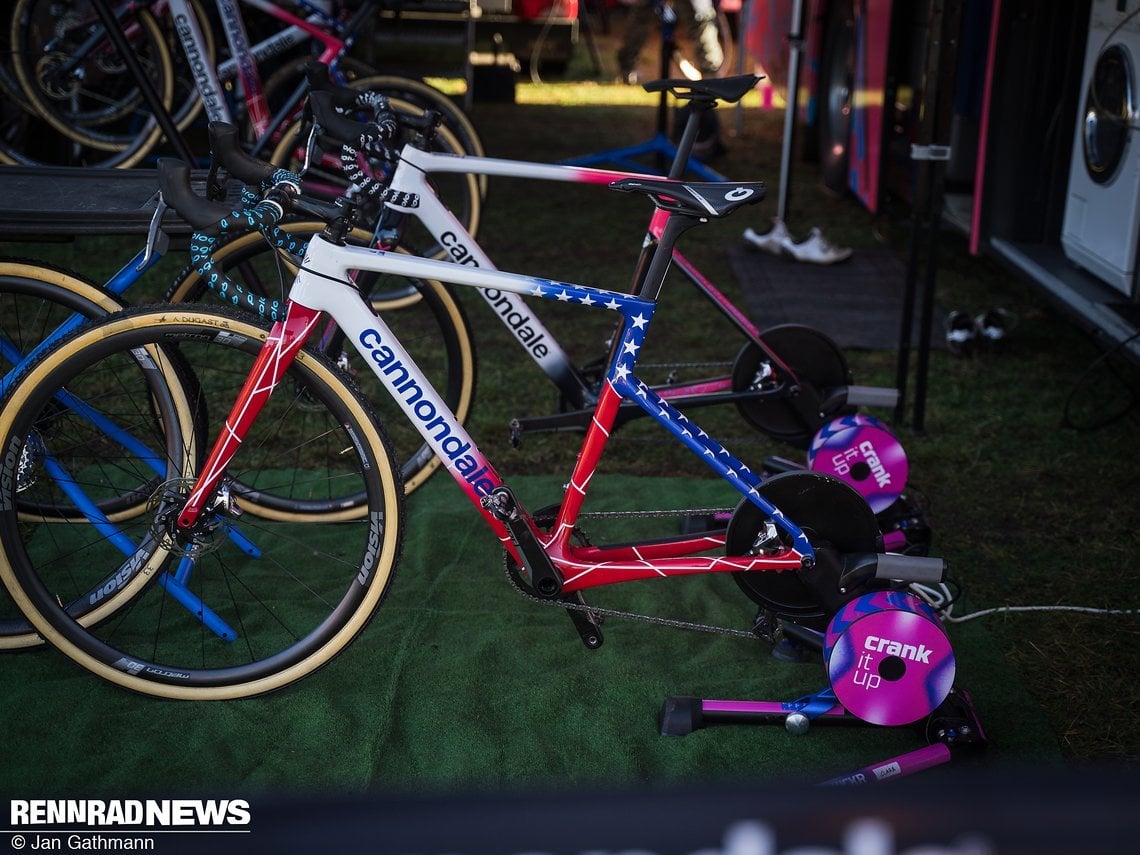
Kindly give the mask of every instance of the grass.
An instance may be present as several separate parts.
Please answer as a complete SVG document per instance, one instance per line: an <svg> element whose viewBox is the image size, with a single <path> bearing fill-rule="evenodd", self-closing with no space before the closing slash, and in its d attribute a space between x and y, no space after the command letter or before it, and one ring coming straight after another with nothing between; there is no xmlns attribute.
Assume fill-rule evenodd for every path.
<svg viewBox="0 0 1140 855"><path fill-rule="evenodd" d="M1135 404L1140 377L1135 367L1104 355L1069 319L1055 311L1035 288L986 257L971 257L961 236L944 232L939 244L935 294L939 306L977 311L1003 305L1021 320L1003 349L963 359L938 350L931 358L924 430L894 425L910 458L912 490L923 499L934 531L934 551L948 559L964 593L958 614L982 608L1079 606L1136 609L1138 492L1140 487L1134 438L1140 420ZM1140 621L1135 617L1060 611L1031 611L980 617L1040 707L1025 714L1046 716L1067 757L1075 763L1140 759L1140 734L1134 724L1140 701ZM501 268L621 289L628 284L649 211L643 199L583 187L535 185L505 179L494 180L480 241ZM551 161L647 139L654 132L656 99L637 89L576 80L573 67L566 83L519 84L516 104L476 104L472 114L492 155ZM534 435L512 449L506 425L514 415L550 413L558 404L553 387L528 364L482 306L467 300L481 363L472 430L506 475L567 472L577 448L573 435ZM769 181L769 201L688 235L681 248L732 300L744 305L725 252L747 224L763 231L774 210L783 114L749 105L741 114L726 110L720 115L729 151L713 165L728 177ZM886 246L905 256L911 237L909 214L896 206L874 216L851 200L824 194L810 164L796 163L791 179L790 227L796 232L818 224L831 239L859 250ZM645 360L728 361L736 354L736 341L726 344L726 326L684 283L669 281ZM646 426L635 423L619 431L603 470L651 475L706 474L686 453ZM102 280L138 245L138 238L79 239L65 244L3 245L0 251L54 261ZM586 322L543 304L550 326L579 361L602 355L608 330L606 319ZM749 459L788 451L750 430L730 408L714 408L700 420ZM857 382L893 384L897 357L890 351L846 353ZM181 259L170 258L152 276L151 296L158 296Z"/></svg>

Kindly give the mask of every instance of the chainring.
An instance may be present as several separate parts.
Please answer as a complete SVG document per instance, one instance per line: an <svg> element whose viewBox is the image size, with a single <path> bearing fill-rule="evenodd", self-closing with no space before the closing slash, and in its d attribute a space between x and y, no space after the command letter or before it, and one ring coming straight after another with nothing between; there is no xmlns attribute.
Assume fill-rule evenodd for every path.
<svg viewBox="0 0 1140 855"><path fill-rule="evenodd" d="M795 397L781 396L762 397L737 402L737 408L747 422L770 437L806 450L812 438L823 424L838 415L854 412L854 407L823 414L820 405L826 390L851 384L851 377L843 354L829 337L808 326L789 324L773 327L759 335L765 346L796 374L800 391ZM756 343L749 341L739 351L733 367L733 391L738 392L750 390L768 356Z"/></svg>
<svg viewBox="0 0 1140 855"><path fill-rule="evenodd" d="M823 629L832 613L858 591L841 596L838 583L842 556L848 553L882 552L882 538L875 515L863 497L850 486L834 476L808 471L789 471L768 478L756 489L805 532L816 554L816 562L812 569L780 572L758 571L733 573L736 582L751 600L781 617L806 626ZM749 555L758 533L768 518L763 511L749 500L743 499L734 512L727 530L726 553L730 555Z"/></svg>

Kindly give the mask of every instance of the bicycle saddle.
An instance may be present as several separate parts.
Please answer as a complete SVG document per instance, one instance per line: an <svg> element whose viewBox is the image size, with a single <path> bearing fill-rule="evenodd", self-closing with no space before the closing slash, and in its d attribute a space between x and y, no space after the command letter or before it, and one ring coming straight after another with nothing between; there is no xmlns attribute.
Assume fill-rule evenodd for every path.
<svg viewBox="0 0 1140 855"><path fill-rule="evenodd" d="M693 81L686 79L664 79L647 82L642 87L648 92L669 91L675 98L709 102L720 101L727 103L736 103L748 93L763 77L755 75L740 75L729 77Z"/></svg>
<svg viewBox="0 0 1140 855"><path fill-rule="evenodd" d="M723 217L742 206L759 202L765 198L766 190L764 182L687 182L663 178L659 179L638 177L621 179L608 185L613 189L625 192L641 192L650 196L658 207L672 212L700 217Z"/></svg>

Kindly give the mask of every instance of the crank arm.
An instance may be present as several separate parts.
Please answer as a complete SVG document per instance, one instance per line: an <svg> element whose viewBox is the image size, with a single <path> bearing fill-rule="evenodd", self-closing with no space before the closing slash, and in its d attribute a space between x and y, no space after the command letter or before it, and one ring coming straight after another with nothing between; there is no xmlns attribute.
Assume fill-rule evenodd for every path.
<svg viewBox="0 0 1140 855"><path fill-rule="evenodd" d="M562 590L563 578L536 537L530 525L524 516L512 491L506 485L500 485L482 500L483 507L504 525L515 547L527 580L540 598L551 599L558 596Z"/></svg>

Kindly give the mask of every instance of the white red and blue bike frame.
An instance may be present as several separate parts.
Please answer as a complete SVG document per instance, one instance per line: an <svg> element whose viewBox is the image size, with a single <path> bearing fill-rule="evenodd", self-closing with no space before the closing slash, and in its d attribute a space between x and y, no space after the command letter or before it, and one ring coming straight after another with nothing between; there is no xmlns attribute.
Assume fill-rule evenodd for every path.
<svg viewBox="0 0 1140 855"><path fill-rule="evenodd" d="M328 313L441 460L450 474L521 567L526 565L504 523L495 515L491 495L506 484L391 331L349 283L350 271L365 270L399 276L427 278L521 296L538 297L617 313L621 319L619 339L606 370L605 379L565 496L550 532L544 534L523 510L524 519L563 578L562 595L595 586L640 579L712 572L791 571L814 564L814 550L805 533L760 493L761 478L635 375L637 357L657 304L652 298L362 247L338 246L317 235L312 239L290 292L284 320L276 323L180 516L178 526L191 526L208 503L247 430L292 359ZM787 546L762 555L703 555L724 546L724 533L682 536L665 541L617 547L578 546L570 539L591 481L623 400L635 403L766 514L786 535Z"/></svg>

